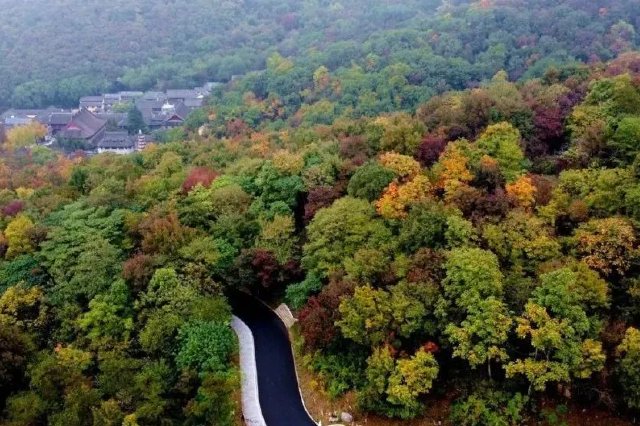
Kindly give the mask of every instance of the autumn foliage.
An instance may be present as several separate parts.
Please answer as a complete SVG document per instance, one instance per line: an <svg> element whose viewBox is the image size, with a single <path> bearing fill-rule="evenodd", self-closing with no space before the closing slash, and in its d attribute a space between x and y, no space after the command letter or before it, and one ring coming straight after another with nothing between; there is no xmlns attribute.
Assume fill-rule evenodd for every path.
<svg viewBox="0 0 640 426"><path fill-rule="evenodd" d="M185 180L182 185L182 192L186 194L198 185L208 188L211 184L218 176L216 172L208 168L202 167L197 167L190 171L190 172Z"/></svg>
<svg viewBox="0 0 640 426"><path fill-rule="evenodd" d="M401 219L406 217L408 209L412 204L419 203L428 199L430 195L431 185L428 178L423 175L418 175L408 182L403 184L399 184L394 182L389 185L382 196L376 203L376 207L379 214L387 219Z"/></svg>

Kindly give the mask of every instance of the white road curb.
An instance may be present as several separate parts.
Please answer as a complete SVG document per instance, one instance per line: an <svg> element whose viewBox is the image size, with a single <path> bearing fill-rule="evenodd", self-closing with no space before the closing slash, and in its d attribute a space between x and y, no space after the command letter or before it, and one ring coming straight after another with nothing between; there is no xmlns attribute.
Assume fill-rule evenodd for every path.
<svg viewBox="0 0 640 426"><path fill-rule="evenodd" d="M254 339L250 328L241 320L237 317L233 315L231 325L238 337L239 341L239 351L242 382L242 408L245 424L248 426L267 426L263 416L259 400L259 394Z"/></svg>

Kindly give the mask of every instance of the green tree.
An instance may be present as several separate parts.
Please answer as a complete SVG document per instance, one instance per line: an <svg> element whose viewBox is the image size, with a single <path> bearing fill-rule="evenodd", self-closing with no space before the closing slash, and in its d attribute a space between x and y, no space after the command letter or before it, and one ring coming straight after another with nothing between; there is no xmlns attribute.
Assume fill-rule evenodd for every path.
<svg viewBox="0 0 640 426"><path fill-rule="evenodd" d="M237 344L235 336L229 325L222 323L197 321L186 324L180 329L178 338L180 343L180 348L176 356L176 362L179 368L194 368L199 371L207 371L218 372L225 371L228 367L231 356L235 353Z"/></svg>
<svg viewBox="0 0 640 426"><path fill-rule="evenodd" d="M98 365L97 382L101 393L109 397L116 398L121 401L133 400L137 395L134 386L134 379L144 365L144 361L129 356L119 348L112 350L100 350L98 357Z"/></svg>
<svg viewBox="0 0 640 426"><path fill-rule="evenodd" d="M628 407L633 408L640 408L640 331L635 328L631 327L626 330L624 338L617 348L617 353L619 357L617 369L620 381L624 390L624 399Z"/></svg>
<svg viewBox="0 0 640 426"><path fill-rule="evenodd" d="M464 399L460 400L453 404L450 415L450 421L456 425L467 426L516 426L522 424L525 419L527 405L529 398L519 393L512 395L505 392L490 390L483 390L475 392Z"/></svg>
<svg viewBox="0 0 640 426"><path fill-rule="evenodd" d="M412 418L420 414L423 408L420 397L429 392L439 372L439 367L433 355L421 349L410 358L394 360L388 347L376 348L367 361L366 378L366 384L359 394L359 402L364 408L378 412L387 416L405 419Z"/></svg>
<svg viewBox="0 0 640 426"><path fill-rule="evenodd" d="M17 424L36 424L45 420L45 418L47 411L47 401L45 400L34 391L24 391L13 395L6 401L6 416L8 420Z"/></svg>
<svg viewBox="0 0 640 426"><path fill-rule="evenodd" d="M141 111L133 103L127 111L127 129L130 135L138 134L140 130L144 133L148 130Z"/></svg>
<svg viewBox="0 0 640 426"><path fill-rule="evenodd" d="M171 268L162 268L156 270L149 284L145 293L140 296L136 303L136 307L141 313L143 318L152 313L156 309L160 309L180 315L186 315L192 308L197 295L194 289L185 285L180 279L176 271Z"/></svg>
<svg viewBox="0 0 640 426"><path fill-rule="evenodd" d="M86 304L98 294L107 291L120 272L121 251L116 245L123 242L124 212L120 210L109 211L104 208L91 208L81 203L74 203L50 215L48 219L52 226L38 254L39 260L53 280L54 287L50 293L51 301L56 304L75 303Z"/></svg>
<svg viewBox="0 0 640 426"><path fill-rule="evenodd" d="M476 142L479 149L484 153L496 159L503 175L508 182L513 182L522 174L525 168L525 157L522 149L520 145L520 132L509 123L504 122L489 126Z"/></svg>
<svg viewBox="0 0 640 426"><path fill-rule="evenodd" d="M492 252L476 248L457 248L450 251L445 264L446 275L443 282L444 296L454 308L465 310L479 301L492 296L501 297L503 286L503 276L500 270L497 257Z"/></svg>
<svg viewBox="0 0 640 426"><path fill-rule="evenodd" d="M372 248L361 248L355 252L352 258L348 258L343 262L345 271L348 277L356 282L363 283L369 282L374 283L380 282L384 276L385 272L389 271L389 264L391 260L390 256L386 253L380 250Z"/></svg>
<svg viewBox="0 0 640 426"><path fill-rule="evenodd" d="M493 297L489 297L468 308L468 314L459 326L451 324L446 327L445 331L453 345L453 356L467 360L473 369L486 363L489 377L492 377L491 365L492 361L504 363L508 360L506 345L511 327L513 322L503 302Z"/></svg>
<svg viewBox="0 0 640 426"><path fill-rule="evenodd" d="M436 319L433 313L440 294L440 290L438 286L432 283L413 283L402 281L390 289L391 296L390 303L393 322L393 329L396 330L398 335L408 339L414 336L420 336L431 337L437 334L437 326Z"/></svg>
<svg viewBox="0 0 640 426"><path fill-rule="evenodd" d="M273 164L266 163L255 178L254 183L257 189L259 207L267 212L274 208L277 203L282 203L288 208L293 210L297 204L299 194L304 191L304 183L301 177L296 175L290 175L280 172Z"/></svg>
<svg viewBox="0 0 640 426"><path fill-rule="evenodd" d="M626 164L630 163L636 156L640 149L640 117L624 117L619 123L609 143L614 152L615 157L616 157Z"/></svg>
<svg viewBox="0 0 640 426"><path fill-rule="evenodd" d="M372 345L379 345L388 339L391 330L392 312L392 307L390 301L390 295L383 290L377 290L368 286L357 287L352 298L347 298L342 301L339 307L341 318L336 323L344 336L358 343Z"/></svg>
<svg viewBox="0 0 640 426"><path fill-rule="evenodd" d="M406 220L402 221L399 237L399 244L406 252L411 253L416 251L420 248L430 248L437 249L446 246L446 235L448 227L448 217L454 214L441 205L435 203L425 202L417 204L412 207Z"/></svg>
<svg viewBox="0 0 640 426"><path fill-rule="evenodd" d="M208 229L215 217L213 210L213 203L211 199L211 193L209 189L205 188L201 185L198 185L190 191L178 206L178 212L181 223L187 226L203 229Z"/></svg>
<svg viewBox="0 0 640 426"><path fill-rule="evenodd" d="M223 373L207 373L204 377L195 397L187 403L185 410L188 417L187 424L202 424L202 422L223 426L233 426L236 419L235 413L237 409L234 396L239 385L239 378L237 372L233 371Z"/></svg>
<svg viewBox="0 0 640 426"><path fill-rule="evenodd" d="M148 423L158 423L162 418L166 416L165 412L168 408L169 402L166 395L172 384L172 370L165 360L147 362L134 377L133 382L135 391L138 396L137 401L137 405L134 413L136 422L131 425L136 426L138 421L143 424Z"/></svg>
<svg viewBox="0 0 640 426"><path fill-rule="evenodd" d="M293 258L296 246L295 225L293 217L291 216L276 215L272 220L263 222L261 232L256 241L256 247L265 249L271 251L275 256L279 263L284 264Z"/></svg>
<svg viewBox="0 0 640 426"><path fill-rule="evenodd" d="M230 214L240 215L244 213L248 210L251 203L251 196L246 193L239 184L232 182L223 186L217 186L221 180L219 177L209 192L211 203L211 212L216 217L218 217Z"/></svg>
<svg viewBox="0 0 640 426"><path fill-rule="evenodd" d="M362 198L371 201L377 200L381 195L385 188L390 184L394 177L394 173L377 163L372 162L364 165L357 169L355 173L351 178L347 189L350 196L357 198Z"/></svg>
<svg viewBox="0 0 640 426"><path fill-rule="evenodd" d="M122 280L118 280L112 284L108 292L104 294L98 295L89 302L89 311L82 315L78 320L78 324L80 328L92 342L93 346L97 348L116 345L119 343L127 344L131 333L133 330L133 322L130 295L126 283Z"/></svg>
<svg viewBox="0 0 640 426"><path fill-rule="evenodd" d="M308 240L303 249L303 266L308 270L321 276L325 276L332 271L342 269L344 260L350 258L361 248L376 248L384 250L389 243L391 233L380 220L375 218L375 212L373 208L367 201L346 197L337 201L331 206L318 212L308 227Z"/></svg>
<svg viewBox="0 0 640 426"><path fill-rule="evenodd" d="M118 275L120 268L119 258L120 252L102 237L96 236L92 240L89 234L84 237L79 237L85 241L59 241L56 236L43 244L42 254L44 258L44 263L55 281L55 285L51 299L54 304L78 303L86 304L97 295L109 289L114 277Z"/></svg>
<svg viewBox="0 0 640 426"><path fill-rule="evenodd" d="M560 255L560 245L556 240L551 229L541 219L523 212L515 211L509 213L505 219L496 224L487 224L483 230L483 238L491 250L499 256L501 261L526 270L532 272L541 264L550 260L557 259Z"/></svg>
<svg viewBox="0 0 640 426"><path fill-rule="evenodd" d="M153 355L163 355L167 356L171 354L175 351L177 344L176 342L178 331L185 321L180 315L162 310L157 310L149 315L149 317L139 334L139 338L141 347L146 353Z"/></svg>
<svg viewBox="0 0 640 426"><path fill-rule="evenodd" d="M595 372L599 371L603 368L605 359L601 342L593 338L599 331L598 322L588 316L580 302L579 295L571 289L575 284L576 274L566 267L540 276L541 284L534 292L532 299L526 304L524 314L517 319L516 334L522 339L529 339L534 351L529 357L516 360L505 367L508 378L520 374L524 375L530 383L530 388L540 391L544 390L549 382L568 384L574 378L588 378Z"/></svg>

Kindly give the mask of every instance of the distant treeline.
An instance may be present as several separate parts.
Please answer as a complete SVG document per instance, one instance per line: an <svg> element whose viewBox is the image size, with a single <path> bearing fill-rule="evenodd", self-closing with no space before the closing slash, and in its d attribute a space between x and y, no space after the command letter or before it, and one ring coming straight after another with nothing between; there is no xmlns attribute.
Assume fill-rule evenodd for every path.
<svg viewBox="0 0 640 426"><path fill-rule="evenodd" d="M529 2L519 0L449 1L430 0L386 1L356 0L347 2L276 0L161 2L146 0L100 2L96 0L69 0L62 5L42 0L19 2L0 0L5 23L0 30L0 103L17 107L73 106L81 96L114 90L189 87L208 81L229 81L232 76L266 68L267 59L276 53L293 60L295 73L270 84L283 96L300 97L299 90L320 65L333 72L347 73L355 64L362 73L368 90L357 92L362 99L348 99L353 93L345 92L346 104L362 103L366 113L416 105L432 95L451 89L462 89L505 69L512 78L537 75L551 64L578 61L607 60L636 45L635 22L628 22L638 4L637 0L608 0L595 4L574 0L560 1L540 0L533 9ZM376 104L373 111L366 111L367 102Z"/></svg>

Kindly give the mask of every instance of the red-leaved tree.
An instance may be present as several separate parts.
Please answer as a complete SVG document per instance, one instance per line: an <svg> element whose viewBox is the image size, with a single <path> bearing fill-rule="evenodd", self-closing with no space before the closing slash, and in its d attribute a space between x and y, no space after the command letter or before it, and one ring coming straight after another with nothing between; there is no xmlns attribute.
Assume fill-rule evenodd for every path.
<svg viewBox="0 0 640 426"><path fill-rule="evenodd" d="M320 209L330 206L333 202L341 196L339 192L334 187L324 186L317 187L310 190L305 205L304 219L305 223L309 223Z"/></svg>
<svg viewBox="0 0 640 426"><path fill-rule="evenodd" d="M199 184L206 188L208 188L214 180L218 177L218 173L208 168L204 167L197 167L191 170L191 171L183 183L182 188L182 192L186 194Z"/></svg>
<svg viewBox="0 0 640 426"><path fill-rule="evenodd" d="M338 308L342 299L353 294L355 286L352 282L340 280L336 280L330 282L318 295L310 298L299 314L299 321L301 333L304 339L304 343L307 348L311 350L315 350L326 348L339 334L338 330L334 323L339 319L340 312Z"/></svg>
<svg viewBox="0 0 640 426"><path fill-rule="evenodd" d="M430 167L437 161L444 150L447 143L445 136L440 133L429 133L423 138L416 154L416 159L425 167Z"/></svg>

